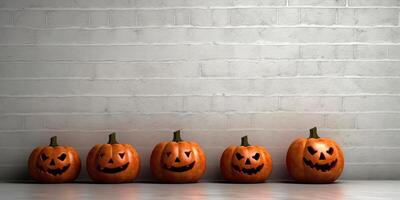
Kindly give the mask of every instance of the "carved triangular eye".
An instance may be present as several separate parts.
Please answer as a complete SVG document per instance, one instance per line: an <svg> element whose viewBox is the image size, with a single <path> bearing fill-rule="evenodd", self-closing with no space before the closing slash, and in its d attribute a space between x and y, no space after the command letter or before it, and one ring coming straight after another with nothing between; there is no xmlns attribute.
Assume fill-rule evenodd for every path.
<svg viewBox="0 0 400 200"><path fill-rule="evenodd" d="M240 160L244 157L239 153L236 153L235 155L238 160Z"/></svg>
<svg viewBox="0 0 400 200"><path fill-rule="evenodd" d="M334 151L334 150L331 146L327 152L329 155L332 155Z"/></svg>
<svg viewBox="0 0 400 200"><path fill-rule="evenodd" d="M257 152L252 158L256 160L258 160L260 156L259 152L258 154Z"/></svg>
<svg viewBox="0 0 400 200"><path fill-rule="evenodd" d="M171 154L171 152L167 152L166 154L168 158Z"/></svg>
<svg viewBox="0 0 400 200"><path fill-rule="evenodd" d="M64 161L66 157L66 154L65 153L61 154L58 158L59 160Z"/></svg>
<svg viewBox="0 0 400 200"><path fill-rule="evenodd" d="M119 155L121 158L122 160L124 157L125 153L119 153Z"/></svg>
<svg viewBox="0 0 400 200"><path fill-rule="evenodd" d="M191 152L192 151L187 151L189 152L185 152L186 156L189 157Z"/></svg>
<svg viewBox="0 0 400 200"><path fill-rule="evenodd" d="M41 154L41 159L44 161L48 159L48 156L44 155L46 154Z"/></svg>
<svg viewBox="0 0 400 200"><path fill-rule="evenodd" d="M310 145L309 147L307 147L308 152L312 155L313 155L318 151L314 150Z"/></svg>

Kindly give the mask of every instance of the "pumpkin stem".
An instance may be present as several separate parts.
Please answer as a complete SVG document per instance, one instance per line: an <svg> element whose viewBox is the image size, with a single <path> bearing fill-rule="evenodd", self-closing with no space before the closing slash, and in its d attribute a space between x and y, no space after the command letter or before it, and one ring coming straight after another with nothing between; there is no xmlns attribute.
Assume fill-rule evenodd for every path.
<svg viewBox="0 0 400 200"><path fill-rule="evenodd" d="M244 147L251 146L248 141L248 136L246 135L247 136L243 136L241 139L241 146L246 146Z"/></svg>
<svg viewBox="0 0 400 200"><path fill-rule="evenodd" d="M109 135L109 139L108 144L118 144L117 140L116 139L116 133L114 132L110 134Z"/></svg>
<svg viewBox="0 0 400 200"><path fill-rule="evenodd" d="M313 127L315 128L310 129L310 134L309 138L312 138L316 139L320 138L317 133L317 127Z"/></svg>
<svg viewBox="0 0 400 200"><path fill-rule="evenodd" d="M50 142L49 146L54 147L58 146L57 140L57 136L54 136L50 138Z"/></svg>
<svg viewBox="0 0 400 200"><path fill-rule="evenodd" d="M181 139L180 130L178 130L173 133L174 134L173 139L172 141L177 142L184 141Z"/></svg>

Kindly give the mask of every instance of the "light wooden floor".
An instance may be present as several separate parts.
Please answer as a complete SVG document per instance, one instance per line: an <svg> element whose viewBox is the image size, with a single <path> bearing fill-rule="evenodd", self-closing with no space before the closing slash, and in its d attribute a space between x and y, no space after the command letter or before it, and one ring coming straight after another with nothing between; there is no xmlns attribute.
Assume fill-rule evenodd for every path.
<svg viewBox="0 0 400 200"><path fill-rule="evenodd" d="M238 184L216 183L176 184L133 183L127 184L119 184L115 185L107 184L74 183L75 184L43 184L21 183L0 183L0 199L38 199L42 200L49 199L53 200L66 199L109 199L113 200L122 199L126 200L139 199L173 199L177 200L181 199L188 200L219 199L303 199L307 200L316 199L333 199L337 200L346 199L360 199L364 200L373 199L400 199L400 181L342 181L337 183L321 185L307 184L281 183L277 182L257 184Z"/></svg>

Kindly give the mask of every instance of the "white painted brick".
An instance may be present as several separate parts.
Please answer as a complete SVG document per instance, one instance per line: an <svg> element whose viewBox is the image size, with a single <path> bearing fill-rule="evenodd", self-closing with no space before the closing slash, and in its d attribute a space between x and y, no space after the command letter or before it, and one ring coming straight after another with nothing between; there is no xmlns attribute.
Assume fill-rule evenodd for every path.
<svg viewBox="0 0 400 200"><path fill-rule="evenodd" d="M353 38L353 30L349 29L339 28L320 28L309 27L305 28L268 28L260 29L260 33L262 41L273 42L291 42L295 43L300 42L308 43L325 42L350 42L354 41Z"/></svg>
<svg viewBox="0 0 400 200"><path fill-rule="evenodd" d="M304 62L298 61L300 62L296 62L297 75L304 76L310 76L317 75L321 75L320 68L320 64L317 62Z"/></svg>
<svg viewBox="0 0 400 200"><path fill-rule="evenodd" d="M33 44L37 42L37 38L35 37L38 31L30 29L10 28L2 27L0 30L0 43L3 44Z"/></svg>
<svg viewBox="0 0 400 200"><path fill-rule="evenodd" d="M17 77L37 78L44 77L89 77L93 76L94 69L94 65L89 63L90 64L81 64L73 63L75 64L65 63L8 63L2 62L0 65L0 77L8 78Z"/></svg>
<svg viewBox="0 0 400 200"><path fill-rule="evenodd" d="M293 46L280 46L266 45L264 46L260 46L260 57L263 58L285 59L295 58L299 58L300 57L299 52L299 46L291 45Z"/></svg>
<svg viewBox="0 0 400 200"><path fill-rule="evenodd" d="M133 112L146 113L167 112L175 112L184 111L183 102L184 102L183 97L111 97L107 99L107 106L103 107L109 112Z"/></svg>
<svg viewBox="0 0 400 200"><path fill-rule="evenodd" d="M253 114L254 122L254 128L277 129L306 129L313 126L322 127L324 126L324 118L322 114L307 114L303 113L299 114L281 113L274 113L268 114Z"/></svg>
<svg viewBox="0 0 400 200"><path fill-rule="evenodd" d="M355 47L357 52L356 57L360 59L383 59L389 57L387 56L388 52L388 46L382 46L384 45L379 46L367 45L360 45Z"/></svg>
<svg viewBox="0 0 400 200"><path fill-rule="evenodd" d="M342 61L337 62L333 62L327 61L325 62L319 62L319 72L322 76L323 75L340 76L343 75L345 70L347 66L351 65L350 62L345 62L347 61L341 62Z"/></svg>
<svg viewBox="0 0 400 200"><path fill-rule="evenodd" d="M212 26L213 22L212 17L212 12L211 10L199 9L193 9L195 10L191 10L190 21L191 25L198 26Z"/></svg>
<svg viewBox="0 0 400 200"><path fill-rule="evenodd" d="M82 11L49 11L47 14L47 25L51 27L85 27L89 25L89 13Z"/></svg>
<svg viewBox="0 0 400 200"><path fill-rule="evenodd" d="M0 24L1 26L6 25L11 25L12 23L12 13L9 11L0 11Z"/></svg>
<svg viewBox="0 0 400 200"><path fill-rule="evenodd" d="M303 24L328 25L332 25L336 23L336 9L316 9L312 8L314 9L301 9L301 23Z"/></svg>
<svg viewBox="0 0 400 200"><path fill-rule="evenodd" d="M398 67L400 63L397 61L377 61L373 62L369 61L365 61L363 62L359 61L357 62L349 62L349 63L345 65L344 75L368 76L399 76L400 74L400 68Z"/></svg>
<svg viewBox="0 0 400 200"><path fill-rule="evenodd" d="M400 6L400 1L396 0L348 0L349 2L349 6Z"/></svg>
<svg viewBox="0 0 400 200"><path fill-rule="evenodd" d="M76 112L105 112L107 108L107 102L106 98L100 97L77 97L59 98L0 98L1 106L0 111L6 113L41 113Z"/></svg>
<svg viewBox="0 0 400 200"><path fill-rule="evenodd" d="M18 130L23 129L24 120L23 117L19 116L6 116L0 115L0 130Z"/></svg>
<svg viewBox="0 0 400 200"><path fill-rule="evenodd" d="M24 10L22 11L17 11L14 16L14 21L12 22L16 25L20 26L37 27L45 27L46 25L46 12L42 11Z"/></svg>
<svg viewBox="0 0 400 200"><path fill-rule="evenodd" d="M302 56L303 58L312 59L331 59L335 58L340 59L353 58L353 46L347 45L349 46L339 45L332 46L322 45L308 45L306 46L302 46Z"/></svg>
<svg viewBox="0 0 400 200"><path fill-rule="evenodd" d="M356 14L357 18L356 25L398 25L399 12L398 9L385 9L378 8L374 9L358 9L356 10Z"/></svg>
<svg viewBox="0 0 400 200"><path fill-rule="evenodd" d="M252 122L253 116L253 114L228 114L227 117L227 128L230 129L246 129L252 128L253 124Z"/></svg>
<svg viewBox="0 0 400 200"><path fill-rule="evenodd" d="M286 0L233 0L233 5L238 6L282 6L286 5Z"/></svg>
<svg viewBox="0 0 400 200"><path fill-rule="evenodd" d="M389 46L388 49L388 58L393 59L400 59L400 46Z"/></svg>
<svg viewBox="0 0 400 200"><path fill-rule="evenodd" d="M189 9L179 9L175 10L175 24L178 25L189 25L191 24L190 19L191 21L191 10Z"/></svg>
<svg viewBox="0 0 400 200"><path fill-rule="evenodd" d="M179 62L177 63L126 63L110 64L106 63L100 64L94 64L95 76L101 78L113 78L111 77L120 78L155 77L169 77L173 78L184 77L200 77L200 68L198 63L192 62Z"/></svg>
<svg viewBox="0 0 400 200"><path fill-rule="evenodd" d="M110 14L109 16L110 11L91 11L89 14L89 26L96 27L106 27L110 25L109 23L110 19Z"/></svg>
<svg viewBox="0 0 400 200"><path fill-rule="evenodd" d="M217 61L215 62L203 62L199 65L201 65L201 76L208 77L225 77L230 76L230 69L229 62L223 61Z"/></svg>
<svg viewBox="0 0 400 200"><path fill-rule="evenodd" d="M280 97L280 109L284 111L311 112L335 111L340 111L341 109L341 104L342 102L340 97Z"/></svg>
<svg viewBox="0 0 400 200"><path fill-rule="evenodd" d="M349 25L347 26L355 25L359 22L358 21L356 14L357 10L355 9L346 8L344 9L338 9L337 12L337 24L340 25Z"/></svg>
<svg viewBox="0 0 400 200"><path fill-rule="evenodd" d="M198 112L196 111L204 112L209 111L211 110L211 106L212 98L210 97L198 97L195 96L191 97L184 97L183 104L183 110L187 112Z"/></svg>
<svg viewBox="0 0 400 200"><path fill-rule="evenodd" d="M265 61L251 62L239 61L237 62L230 62L230 72L231 76L238 77L264 77L285 76L296 76L296 66L295 62L285 61Z"/></svg>
<svg viewBox="0 0 400 200"><path fill-rule="evenodd" d="M246 9L233 9L230 14L231 24L235 26L238 25L267 25L276 24L277 19L277 15L276 14L277 10L275 9L250 9L244 8Z"/></svg>
<svg viewBox="0 0 400 200"><path fill-rule="evenodd" d="M300 9L294 8L286 8L282 9L278 9L278 24L281 25L295 25L300 23Z"/></svg>
<svg viewBox="0 0 400 200"><path fill-rule="evenodd" d="M273 111L277 110L278 97L258 97L246 96L248 97L242 96L217 96L212 98L212 110L221 112L225 111L240 112L258 112Z"/></svg>
<svg viewBox="0 0 400 200"><path fill-rule="evenodd" d="M304 78L300 79L285 79L265 80L264 84L264 92L269 95L276 94L347 94L368 93L383 94L387 93L396 94L400 89L392 86L398 84L399 84L400 80L393 78L389 78L384 81L378 79L358 78L353 79L347 78Z"/></svg>
<svg viewBox="0 0 400 200"><path fill-rule="evenodd" d="M346 111L400 111L400 97L392 96L394 97L386 96L363 96L359 97L344 97L344 103L343 103L345 112Z"/></svg>
<svg viewBox="0 0 400 200"><path fill-rule="evenodd" d="M378 113L376 114L359 114L357 118L357 124L359 129L396 129L400 128L400 124L399 122L400 118L400 114L389 114L391 113L383 114Z"/></svg>
<svg viewBox="0 0 400 200"><path fill-rule="evenodd" d="M174 25L174 18L175 14L174 10L155 10L153 11L147 10L143 11L138 11L137 14L137 21L138 25L142 26L146 26L165 25Z"/></svg>
<svg viewBox="0 0 400 200"><path fill-rule="evenodd" d="M289 0L289 6L344 6L346 0Z"/></svg>
<svg viewBox="0 0 400 200"><path fill-rule="evenodd" d="M372 28L367 28L365 29L357 29L357 41L362 42L387 42L396 43L400 42L400 28L378 28L370 29Z"/></svg>
<svg viewBox="0 0 400 200"><path fill-rule="evenodd" d="M345 113L347 114L328 114L325 116L326 126L327 128L336 129L352 129L357 128L356 125L357 114L349 114Z"/></svg>
<svg viewBox="0 0 400 200"><path fill-rule="evenodd" d="M110 11L109 16L110 14L110 25L113 26L136 26L137 24L137 15L136 17L137 12L134 10L121 10L123 11L118 10L116 11Z"/></svg>

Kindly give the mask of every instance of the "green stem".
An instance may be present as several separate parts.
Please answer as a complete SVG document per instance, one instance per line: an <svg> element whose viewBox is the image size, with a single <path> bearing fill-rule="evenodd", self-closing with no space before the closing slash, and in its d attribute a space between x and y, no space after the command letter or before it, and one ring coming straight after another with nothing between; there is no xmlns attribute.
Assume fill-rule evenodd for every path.
<svg viewBox="0 0 400 200"><path fill-rule="evenodd" d="M241 146L246 146L244 147L251 146L248 141L248 136L243 136L241 139Z"/></svg>
<svg viewBox="0 0 400 200"><path fill-rule="evenodd" d="M184 141L181 139L180 130L178 130L173 133L174 135L173 136L173 140L171 141L177 142Z"/></svg>
<svg viewBox="0 0 400 200"><path fill-rule="evenodd" d="M54 147L58 146L57 140L57 136L54 136L50 138L50 142L49 146Z"/></svg>
<svg viewBox="0 0 400 200"><path fill-rule="evenodd" d="M116 133L114 132L110 134L109 135L109 139L108 144L118 144L117 140L116 139Z"/></svg>
<svg viewBox="0 0 400 200"><path fill-rule="evenodd" d="M320 138L317 133L317 127L313 127L315 128L310 129L310 134L309 138L312 138L316 139Z"/></svg>

